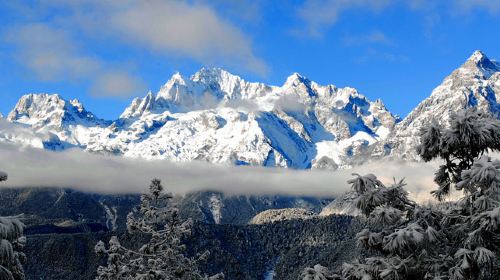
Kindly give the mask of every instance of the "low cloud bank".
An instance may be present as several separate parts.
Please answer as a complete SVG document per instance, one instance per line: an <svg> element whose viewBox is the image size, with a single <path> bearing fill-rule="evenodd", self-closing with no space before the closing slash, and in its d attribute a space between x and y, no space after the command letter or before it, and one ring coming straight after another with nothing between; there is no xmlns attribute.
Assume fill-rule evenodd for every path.
<svg viewBox="0 0 500 280"><path fill-rule="evenodd" d="M352 177L351 173L374 173L384 182L388 184L395 178L405 177L408 184L407 188L413 197L419 200L429 197L429 192L436 187L431 180L437 164L431 163L418 163L387 161L370 163L350 170L329 171L317 170L294 170L258 167L243 167L211 164L202 162L176 163L165 161L150 161L112 156L91 154L76 149L59 152L53 152L37 149L0 144L0 170L9 173L9 180L0 186L7 187L66 187L88 192L109 193L137 193L144 192L152 178L160 178L168 190L180 194L201 190L221 191L227 194L278 194L320 196L332 196L339 195L349 190L349 185L345 182Z"/></svg>

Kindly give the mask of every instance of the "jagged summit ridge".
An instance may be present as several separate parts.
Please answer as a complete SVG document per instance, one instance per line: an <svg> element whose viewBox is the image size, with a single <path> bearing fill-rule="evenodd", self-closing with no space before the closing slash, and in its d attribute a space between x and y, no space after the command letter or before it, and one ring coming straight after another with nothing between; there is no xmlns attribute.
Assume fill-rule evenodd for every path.
<svg viewBox="0 0 500 280"><path fill-rule="evenodd" d="M25 125L32 127L39 135L44 135L44 139L39 141L46 148L61 149L75 145L80 146L82 139L88 137L84 135L79 135L79 131L90 129L94 127L104 127L109 126L110 122L96 117L94 114L86 110L82 104L76 99L68 101L57 94L46 94L48 93L36 94L31 93L21 97L14 108L9 114L7 118L8 121Z"/></svg>
<svg viewBox="0 0 500 280"><path fill-rule="evenodd" d="M167 159L175 161L199 160L219 163L242 164L299 168L321 167L333 169L349 165L349 159L386 136L398 120L385 107L380 100L372 102L352 88L338 88L332 85L322 86L296 73L287 78L282 87L255 82L250 82L219 68L204 68L188 78L176 72L156 93L148 92L144 98L135 98L118 119L112 122L99 119L89 112L77 100L67 101L57 95L29 95L22 97L10 115L9 121L28 125L38 131L48 131L58 136L59 140L89 151L152 159Z"/></svg>
<svg viewBox="0 0 500 280"><path fill-rule="evenodd" d="M48 93L36 94L33 93L22 96L14 108L9 114L7 119L12 122L18 122L28 124L35 127L47 126L47 125L60 127L67 124L92 123L96 124L104 122L93 114L85 109L81 103L76 99L68 101L64 99L58 94L46 94Z"/></svg>
<svg viewBox="0 0 500 280"><path fill-rule="evenodd" d="M398 158L416 159L414 149L418 142L418 131L432 119L446 122L450 113L468 106L474 106L494 114L499 114L500 74L498 64L478 50L449 76L402 121L388 110L380 99L370 101L353 87L338 88L334 85L321 85L297 73L290 75L281 86L247 81L220 68L204 68L188 77L176 72L156 93L150 91L143 98L135 98L116 121L101 120L86 110L82 104L76 100L67 101L57 95L33 94L23 96L8 117L9 121L30 126L37 132L50 133L52 141L61 143L44 147L79 147L87 151L150 159L165 159L180 162L198 160L219 163L286 167L295 168L321 168L330 169L345 168L375 158L390 156Z"/></svg>
<svg viewBox="0 0 500 280"><path fill-rule="evenodd" d="M500 65L497 63L491 60L481 51L477 50L467 60L457 71L457 75L472 76L476 76L479 78L484 78L488 79L496 72L500 71Z"/></svg>
<svg viewBox="0 0 500 280"><path fill-rule="evenodd" d="M480 110L491 113L496 116L500 116L500 68L498 64L488 58L485 54L480 51L475 51L461 66L444 79L442 83L432 91L431 95L420 103L415 109L411 111L405 119L397 125L389 137L377 148L382 151L381 145L391 148L385 151L392 156L398 158L417 159L415 152L415 148L418 143L418 136L420 129L430 122L432 119L444 124L448 121L450 114L467 107L476 107Z"/></svg>

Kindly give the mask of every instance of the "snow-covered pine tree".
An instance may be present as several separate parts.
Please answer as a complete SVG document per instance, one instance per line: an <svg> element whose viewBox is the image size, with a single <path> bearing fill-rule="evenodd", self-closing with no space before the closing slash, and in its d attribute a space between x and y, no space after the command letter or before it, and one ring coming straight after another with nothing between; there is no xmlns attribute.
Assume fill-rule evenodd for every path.
<svg viewBox="0 0 500 280"><path fill-rule="evenodd" d="M312 267L308 267L303 270L300 276L302 280L336 280L341 278L338 275L334 274L327 268L318 264L317 264Z"/></svg>
<svg viewBox="0 0 500 280"><path fill-rule="evenodd" d="M21 251L25 244L26 240L23 234L24 225L19 221L17 217L0 217L0 280L20 280L25 279L24 271L22 265L25 259L25 255ZM7 174L1 171L0 172L0 181L7 181Z"/></svg>
<svg viewBox="0 0 500 280"><path fill-rule="evenodd" d="M408 200L402 180L387 187L373 175L359 176L349 181L353 188L360 196L356 203L367 219L367 228L357 234L358 245L367 250L367 254L373 253L372 256L343 266L343 276L347 279L454 279L500 279L500 198L500 162L483 155L487 152L500 150L500 121L486 114L478 112L472 109L452 115L448 127L441 127L435 122L422 131L418 153L426 162L439 157L446 162L436 172L435 182L439 185L439 189L433 193L439 200L443 200L453 186L465 194L459 202L450 203L448 208L420 206Z"/></svg>
<svg viewBox="0 0 500 280"><path fill-rule="evenodd" d="M435 121L421 131L421 143L417 148L417 152L425 162L438 158L442 159L444 162L435 174L435 181L440 188L432 193L440 200L443 200L448 194L453 186L457 184L461 179L461 172L471 168L475 160L485 153L492 151L500 151L500 121L486 113L478 111L474 108L470 108L451 115L448 127L443 127Z"/></svg>
<svg viewBox="0 0 500 280"><path fill-rule="evenodd" d="M149 193L141 195L140 205L127 215L127 225L129 232L148 236L149 241L137 250L129 249L121 245L117 237L113 236L110 240L107 248L101 240L94 249L98 254L107 255L107 267L100 266L97 271L97 280L104 280L128 279L140 280L181 279L189 280L204 279L219 280L224 278L223 273L207 278L198 271L198 262L206 260L208 252L199 255L195 258L189 258L184 255L185 247L182 243L182 238L191 233L191 220L182 221L178 214L178 210L169 204L172 198L171 193L165 193L159 179L153 179L150 185Z"/></svg>

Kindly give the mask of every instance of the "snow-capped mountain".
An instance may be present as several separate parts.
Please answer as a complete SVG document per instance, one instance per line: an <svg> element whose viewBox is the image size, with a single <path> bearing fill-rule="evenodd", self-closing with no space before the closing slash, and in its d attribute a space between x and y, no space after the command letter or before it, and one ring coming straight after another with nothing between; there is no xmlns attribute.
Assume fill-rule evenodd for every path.
<svg viewBox="0 0 500 280"><path fill-rule="evenodd" d="M402 121L396 125L394 130L390 136L377 147L379 155L385 153L397 158L410 159L410 160L417 159L415 148L419 142L419 132L422 127L429 123L433 119L441 123L446 124L449 119L450 114L464 108L470 106L474 106L484 111L489 112L496 116L500 116L500 64L487 58L481 51L476 51L472 55L466 62L444 79L441 85L434 89L431 95L423 101Z"/></svg>
<svg viewBox="0 0 500 280"><path fill-rule="evenodd" d="M72 146L83 146L88 144L95 136L93 133L99 132L110 124L110 122L100 119L85 109L81 103L76 99L68 101L56 94L51 95L47 94L29 94L21 97L14 108L7 117L8 121L30 127L42 138L43 147L50 149L62 149Z"/></svg>
<svg viewBox="0 0 500 280"><path fill-rule="evenodd" d="M29 127L18 124L11 123L0 117L0 143L15 145L29 146L42 149L47 148L46 143L57 143L58 139L55 135L53 138L50 134L44 134L38 133Z"/></svg>
<svg viewBox="0 0 500 280"><path fill-rule="evenodd" d="M149 92L142 98L135 98L116 121L102 120L86 110L82 104L76 100L67 101L58 95L30 94L22 97L6 119L10 122L33 128L35 140L24 141L22 136L14 137L11 130L0 129L0 141L21 143L51 149L63 149L69 147L79 147L87 151L120 155L136 158L155 159L166 159L179 162L198 160L217 163L305 168L322 168L329 169L346 168L370 159L388 156L407 159L417 159L414 149L418 142L418 131L433 118L444 123L451 113L467 106L477 106L496 115L500 114L500 64L490 60L481 51L476 51L462 66L457 69L403 120L390 113L380 100L370 101L354 88L339 88L333 85L321 85L296 73L289 76L281 87L250 82L219 68L203 68L189 78L176 73L155 93Z"/></svg>
<svg viewBox="0 0 500 280"><path fill-rule="evenodd" d="M136 98L117 120L112 122L99 119L89 112L76 100L66 101L58 95L32 94L22 97L8 117L9 121L30 126L36 131L56 135L59 142L55 147L77 146L88 151L110 153L133 157L179 161L201 160L210 162L300 168L318 167L335 169L349 166L349 159L366 150L371 145L385 138L399 120L388 111L380 100L372 102L353 88L338 88L332 85L322 86L296 73L290 76L282 86L271 86L260 83L252 83L218 68L209 69L203 68L188 79L177 73L154 95L151 91L143 98Z"/></svg>

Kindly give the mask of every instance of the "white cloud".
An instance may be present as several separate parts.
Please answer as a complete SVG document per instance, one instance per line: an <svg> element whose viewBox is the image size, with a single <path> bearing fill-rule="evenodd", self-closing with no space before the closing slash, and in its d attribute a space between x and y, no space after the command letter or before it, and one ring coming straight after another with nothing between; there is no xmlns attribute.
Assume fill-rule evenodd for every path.
<svg viewBox="0 0 500 280"><path fill-rule="evenodd" d="M7 30L5 36L7 42L15 45L17 49L16 53L18 58L21 63L34 72L37 77L44 81L57 81L67 79L72 79L86 77L101 67L101 62L97 59L85 55L79 52L78 48L68 35L64 30L55 28L44 23L30 23L28 24L11 27Z"/></svg>
<svg viewBox="0 0 500 280"><path fill-rule="evenodd" d="M288 111L295 112L304 112L307 108L306 104L305 104L300 101L300 97L297 95L288 94L280 97L275 103L274 108L278 110Z"/></svg>
<svg viewBox="0 0 500 280"><path fill-rule="evenodd" d="M301 20L305 27L293 30L293 34L300 36L318 38L322 37L324 33L341 19L343 14L352 10L367 10L373 12L379 12L391 7L397 6L415 11L424 13L425 26L427 24L431 16L433 21L444 15L453 16L464 16L464 13L469 13L474 10L482 10L492 14L500 12L500 1L496 0L447 0L439 1L417 0L306 0L297 8L297 16Z"/></svg>
<svg viewBox="0 0 500 280"><path fill-rule="evenodd" d="M380 31L372 31L371 33L359 35L349 35L344 37L343 39L343 43L347 46L355 46L364 45L375 44L390 45L394 42L382 32Z"/></svg>
<svg viewBox="0 0 500 280"><path fill-rule="evenodd" d="M30 4L21 2L4 6L7 10L18 15L15 23L2 27L5 42L13 46L13 54L20 63L34 74L38 80L53 82L67 81L74 82L90 81L90 93L97 96L118 97L130 97L146 90L141 78L133 74L128 57L121 60L119 54L111 61L106 57L97 55L93 52L94 44L101 43L121 46L125 45L162 55L193 59L207 65L218 65L239 67L261 75L267 75L268 66L254 54L251 39L240 29L230 22L222 18L206 1L202 1L114 0L108 1L86 0L71 1L51 0L40 0Z"/></svg>
<svg viewBox="0 0 500 280"><path fill-rule="evenodd" d="M384 61L392 63L405 63L409 61L410 60L406 55L394 52L382 51L372 48L368 48L361 56L357 57L356 56L355 62L361 64L363 64L372 61Z"/></svg>
<svg viewBox="0 0 500 280"><path fill-rule="evenodd" d="M90 91L92 95L97 96L121 97L128 96L137 95L137 93L144 92L146 88L143 81L137 77L131 75L127 72L123 71L111 70L112 71L105 72L96 77L95 81Z"/></svg>
<svg viewBox="0 0 500 280"><path fill-rule="evenodd" d="M251 42L242 31L228 22L223 20L208 6L200 4L190 4L179 1L138 1L126 8L110 11L109 20L112 27L125 41L158 51L167 53L174 52L182 55L191 56L198 60L211 64L221 61L228 63L235 60L248 70L264 75L267 70L265 63L254 55L251 46Z"/></svg>
<svg viewBox="0 0 500 280"><path fill-rule="evenodd" d="M257 23L261 21L263 17L264 4L269 3L269 1L263 0L240 0L236 1L232 0L194 0L201 3L212 6L217 11L224 14L237 19L242 20L247 23Z"/></svg>
<svg viewBox="0 0 500 280"><path fill-rule="evenodd" d="M389 184L393 177L399 178L406 177L410 194L420 200L429 198L429 192L436 187L432 181L436 165L432 163L416 163L384 161L372 163L349 170L332 171L310 170L293 170L277 168L251 167L242 167L210 164L202 162L180 163L173 163L166 161L149 161L86 153L76 149L59 152L52 152L39 149L20 148L0 143L0 170L9 173L9 180L6 186L21 187L29 186L44 187L67 187L90 192L113 193L139 193L145 191L149 181L156 177L161 179L169 190L175 193L183 193L199 190L211 190L220 191L230 194L280 194L322 196L339 195L350 189L346 181L352 177L351 173L356 172L361 174L374 173L385 182Z"/></svg>
<svg viewBox="0 0 500 280"><path fill-rule="evenodd" d="M460 10L468 12L474 9L483 9L487 11L488 12L493 13L500 12L500 1L496 0L456 0L455 4Z"/></svg>
<svg viewBox="0 0 500 280"><path fill-rule="evenodd" d="M99 39L118 40L122 43L160 54L172 55L196 60L206 65L221 65L236 66L261 75L267 75L268 67L262 59L256 56L253 50L253 42L245 32L234 24L221 16L207 1L173 1L151 0L146 1L134 0L124 0L98 1L94 0L74 1L57 1L45 1L45 5L53 9L62 7L68 9L68 16L58 22L68 26L81 28L86 34ZM241 5L230 5L239 9Z"/></svg>
<svg viewBox="0 0 500 280"><path fill-rule="evenodd" d="M47 134L38 133L29 127L19 124L15 124L8 122L4 119L0 117L0 143L13 143L35 147L43 148L43 141L50 140L51 135Z"/></svg>
<svg viewBox="0 0 500 280"><path fill-rule="evenodd" d="M293 32L298 35L303 35L307 37L321 37L324 31L336 23L344 12L354 9L368 9L374 11L379 11L387 7L395 1L392 0L306 0L303 5L298 8L298 16L303 21L306 26L302 29L296 30Z"/></svg>
<svg viewBox="0 0 500 280"><path fill-rule="evenodd" d="M119 71L115 70L116 66L111 65L98 57L87 54L68 30L45 23L38 22L8 27L5 33L5 41L16 46L15 55L17 60L34 74L39 80L52 82L67 81L79 82L86 80L90 80L92 84L92 93L97 96L126 97L145 91L145 86L141 79L124 70Z"/></svg>

